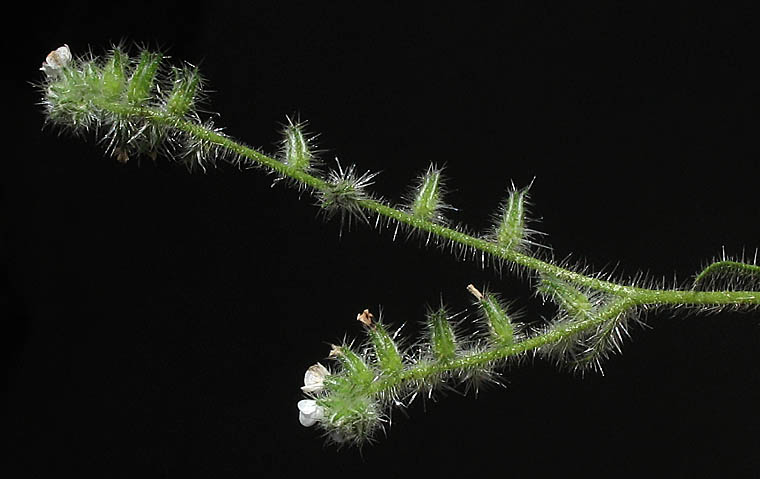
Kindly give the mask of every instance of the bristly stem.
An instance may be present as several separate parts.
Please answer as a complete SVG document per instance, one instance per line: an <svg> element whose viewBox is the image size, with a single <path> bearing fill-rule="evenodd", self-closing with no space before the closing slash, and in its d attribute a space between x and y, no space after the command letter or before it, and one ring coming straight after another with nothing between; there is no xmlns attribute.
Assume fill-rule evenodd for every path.
<svg viewBox="0 0 760 479"><path fill-rule="evenodd" d="M420 230L499 259L508 261L538 272L554 276L577 285L604 292L634 298L639 304L720 305L760 305L760 291L695 291L661 290L627 286L581 274L541 260L531 255L504 248L494 243L421 218L373 199L358 199L358 204L365 210ZM132 107L105 102L96 105L115 114L139 117L183 131L205 141L216 144L252 162L298 182L316 191L329 191L330 183L309 173L288 165L231 139L202 125L172 116L162 111L147 107ZM758 266L739 264L745 267L759 270ZM702 275L708 274L707 269Z"/></svg>
<svg viewBox="0 0 760 479"><path fill-rule="evenodd" d="M575 370L601 369L601 363L611 352L619 352L629 322L651 307L691 307L696 311L716 310L722 307L749 308L760 306L760 267L755 254L754 265L724 258L711 264L696 276L692 289L660 289L625 284L571 270L532 252L534 230L527 227L528 187L517 189L513 184L508 197L500 209L491 233L477 237L450 226L442 211L452 208L443 201L445 181L442 169L432 165L421 177L407 207L394 207L365 191L374 181L375 173L357 174L354 164L324 173L300 122L287 121L282 157L269 156L232 139L199 118L195 108L203 81L195 67L173 68L170 75L163 74L159 63L164 55L144 52L132 60L117 47L108 58L72 61L67 45L49 54L43 67L48 80L40 85L49 121L77 131L100 132L109 152L119 161L128 162L130 154L156 155L157 150L184 161L191 168L215 163L218 158L252 167L260 167L302 190L309 190L329 216L338 213L342 220L358 219L421 233L439 245L450 245L500 266L503 262L529 271L537 293L557 306L557 314L544 328L530 332L497 296L469 285L483 322L482 335L460 338L444 306L427 314L427 337L414 353L399 347L389 329L366 310L357 317L367 329L369 341L357 352L348 344L333 347L330 356L341 364L335 375L319 363L308 369L303 390L310 398L299 402L301 424L308 426L319 422L335 442L364 443L383 422L384 410L424 389L431 390L444 381L455 378L471 380L475 387L511 358L531 353L551 357Z"/></svg>

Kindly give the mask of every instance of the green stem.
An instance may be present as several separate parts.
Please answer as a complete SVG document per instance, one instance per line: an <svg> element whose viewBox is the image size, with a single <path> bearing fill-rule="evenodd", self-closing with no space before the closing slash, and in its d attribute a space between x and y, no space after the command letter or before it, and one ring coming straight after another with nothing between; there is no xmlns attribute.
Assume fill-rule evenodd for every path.
<svg viewBox="0 0 760 479"><path fill-rule="evenodd" d="M696 277L694 283L695 287L699 285L712 275L729 272L737 276L755 276L760 278L760 266L734 261L725 260L710 264Z"/></svg>
<svg viewBox="0 0 760 479"><path fill-rule="evenodd" d="M422 362L396 375L384 376L379 380L373 383L368 394L380 394L385 391L391 390L411 381L422 381L427 378L459 370L465 370L485 366L549 344L554 344L566 338L615 318L635 307L638 303L635 299L627 298L613 303L607 308L592 318L574 323L563 328L553 329L545 333L533 336L509 346L496 348L459 357L450 361Z"/></svg>
<svg viewBox="0 0 760 479"><path fill-rule="evenodd" d="M657 290L627 286L584 275L541 260L535 257L502 247L497 244L415 216L373 199L359 199L358 204L364 209L436 236L522 266L534 271L554 276L577 285L631 299L639 304L684 305L760 305L760 291L724 291L718 292L700 291ZM290 178L317 191L327 191L332 186L328 182L270 157L194 122L178 118L158 109L146 107L136 107L118 103L102 101L94 106L117 115L145 118L160 125L178 129L205 141L219 145L238 155L270 169L279 174Z"/></svg>
<svg viewBox="0 0 760 479"><path fill-rule="evenodd" d="M552 329L542 334L535 335L509 346L490 349L477 353L465 355L449 361L422 362L398 374L382 377L373 383L368 391L370 395L381 394L386 391L393 390L411 381L416 382L447 373L471 369L502 361L522 353L555 343L584 331L613 320L638 306L647 305L726 304L760 304L760 292L706 292L700 293L685 291L662 291L638 289L631 295L612 302L603 310L585 320L572 323L564 327Z"/></svg>
<svg viewBox="0 0 760 479"><path fill-rule="evenodd" d="M674 290L653 290L637 288L631 297L636 299L640 304L647 305L760 305L760 291L696 291Z"/></svg>

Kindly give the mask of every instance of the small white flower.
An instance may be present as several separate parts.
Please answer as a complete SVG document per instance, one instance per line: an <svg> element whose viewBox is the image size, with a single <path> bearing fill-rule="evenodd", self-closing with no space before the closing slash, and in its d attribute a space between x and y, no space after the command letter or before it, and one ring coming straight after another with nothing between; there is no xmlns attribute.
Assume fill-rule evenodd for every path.
<svg viewBox="0 0 760 479"><path fill-rule="evenodd" d="M302 391L306 393L313 393L321 391L324 387L324 380L326 376L330 374L328 370L318 362L307 369L304 378L304 386L301 387Z"/></svg>
<svg viewBox="0 0 760 479"><path fill-rule="evenodd" d="M45 62L42 63L40 70L44 71L48 77L58 74L62 68L66 66L71 60L72 56L68 45L64 44L64 45L55 50L51 51L47 56Z"/></svg>
<svg viewBox="0 0 760 479"><path fill-rule="evenodd" d="M324 409L317 404L315 400L307 399L298 402L299 416L299 420L302 425L306 427L310 427L324 417Z"/></svg>

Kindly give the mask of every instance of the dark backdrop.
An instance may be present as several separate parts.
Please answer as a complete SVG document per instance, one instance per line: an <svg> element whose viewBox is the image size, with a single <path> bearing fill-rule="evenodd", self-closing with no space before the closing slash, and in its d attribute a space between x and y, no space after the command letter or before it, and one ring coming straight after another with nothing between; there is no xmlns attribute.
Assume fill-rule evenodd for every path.
<svg viewBox="0 0 760 479"><path fill-rule="evenodd" d="M12 124L6 128L3 180L4 339L9 368L8 434L13 446L9 465L24 470L18 477L49 477L51 470L109 477L240 477L246 473L325 475L483 474L492 467L501 475L576 473L618 475L650 474L750 476L757 471L760 331L757 313L698 317L649 315L651 330L635 329L623 355L607 362L604 376L575 377L539 360L505 372L506 389L413 404L406 415L396 410L388 436L362 451L324 447L317 431L299 426L296 408L305 367L327 356L328 343L361 336L355 314L368 306L416 337L426 307L444 299L455 312L470 307L466 283L487 284L526 309L534 322L546 313L521 282L410 241L392 241L392 234L361 226L339 235L340 223L319 218L312 199L282 185L271 188L272 176L227 167L192 176L178 165L144 159L123 165L103 156L101 147L45 128L33 82L47 52L66 42L75 53L100 52L121 39L164 49L172 58L199 64L212 91L208 108L230 135L269 152L275 152L284 116L299 113L319 136L324 158L380 172L373 190L394 201L431 161L447 165L454 220L482 232L510 183L533 183L534 212L557 256L584 259L595 270L615 266L623 279L642 271L652 278L685 281L721 251L752 256L759 245L757 12L740 8L632 7L610 2L601 7L525 6L412 7L399 3L345 8L266 3L229 4L64 2L54 10L21 14L27 35L5 47Z"/></svg>

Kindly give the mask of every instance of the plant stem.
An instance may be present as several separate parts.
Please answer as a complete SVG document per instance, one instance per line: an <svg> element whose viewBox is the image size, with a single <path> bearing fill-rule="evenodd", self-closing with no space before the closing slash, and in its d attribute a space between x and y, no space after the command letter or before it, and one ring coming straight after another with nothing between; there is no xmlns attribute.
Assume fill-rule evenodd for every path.
<svg viewBox="0 0 760 479"><path fill-rule="evenodd" d="M369 394L379 394L384 391L391 390L409 381L422 381L429 377L443 374L454 371L472 369L505 360L510 357L551 344L558 342L565 338L606 322L624 314L638 304L636 300L627 298L615 302L592 318L570 324L565 327L552 329L544 333L529 337L511 346L489 349L482 352L465 355L447 362L432 361L428 362L422 362L406 370L400 374L392 376L384 376L378 381L372 384Z"/></svg>
<svg viewBox="0 0 760 479"><path fill-rule="evenodd" d="M358 203L363 209L469 248L490 256L520 265L534 271L552 276L571 283L624 298L629 298L639 305L760 305L760 291L702 291L660 290L628 286L584 275L541 260L529 255L505 248L497 244L418 217L373 199L358 199ZM169 126L193 135L197 138L220 146L258 165L263 166L279 174L290 178L316 191L326 191L332 186L329 182L279 161L194 122L178 118L156 108L130 106L119 103L100 101L94 106L117 115L129 117L141 117L164 126ZM512 347L517 349L528 346L521 343ZM748 265L754 269L759 267Z"/></svg>

